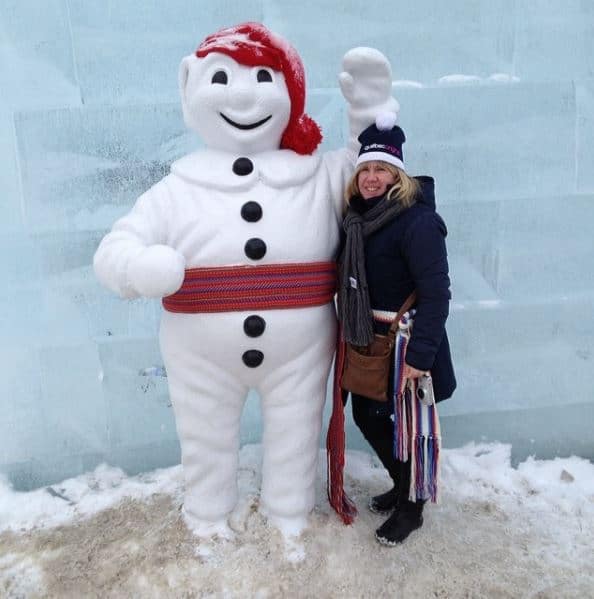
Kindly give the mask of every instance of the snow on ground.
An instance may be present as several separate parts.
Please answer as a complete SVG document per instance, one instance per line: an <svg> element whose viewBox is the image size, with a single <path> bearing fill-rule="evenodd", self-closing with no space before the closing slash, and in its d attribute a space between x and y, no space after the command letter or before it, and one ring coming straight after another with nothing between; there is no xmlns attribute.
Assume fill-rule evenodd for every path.
<svg viewBox="0 0 594 599"><path fill-rule="evenodd" d="M118 469L102 466L92 472L42 490L17 494L4 482L0 484L0 596L10 598L150 597L268 598L401 597L544 598L594 597L594 465L579 457L541 461L530 459L513 469L510 465L510 446L492 443L444 451L442 503L426 509L425 525L402 545L394 548L381 547L374 541L373 532L383 519L365 509L367 498L388 488L388 478L373 457L363 452L348 452L346 483L361 512L354 525L344 526L327 505L323 480L325 456L321 455L319 494L310 529L298 539L288 543L258 512L260 445L248 445L241 450L239 483L241 500L230 521L236 535L232 541L194 539L181 520L182 476L180 466L128 478Z"/></svg>

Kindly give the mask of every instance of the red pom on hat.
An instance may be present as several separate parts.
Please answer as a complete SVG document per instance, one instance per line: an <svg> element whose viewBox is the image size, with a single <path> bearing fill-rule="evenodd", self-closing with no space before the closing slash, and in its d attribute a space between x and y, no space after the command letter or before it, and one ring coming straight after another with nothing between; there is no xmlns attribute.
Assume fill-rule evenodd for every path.
<svg viewBox="0 0 594 599"><path fill-rule="evenodd" d="M280 148L290 149L300 154L312 154L322 140L320 126L304 112L305 106L305 76L302 61L294 48L287 42L270 31L260 23L248 22L233 27L224 29L207 37L197 49L196 56L202 58L213 52L225 54L243 66L266 66L283 73L291 102L291 109L289 121L281 139Z"/></svg>

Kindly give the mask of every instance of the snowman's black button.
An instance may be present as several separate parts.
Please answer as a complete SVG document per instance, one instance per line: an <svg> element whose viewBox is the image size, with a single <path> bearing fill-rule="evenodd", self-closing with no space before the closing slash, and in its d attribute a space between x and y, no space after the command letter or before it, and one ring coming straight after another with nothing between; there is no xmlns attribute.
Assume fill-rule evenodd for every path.
<svg viewBox="0 0 594 599"><path fill-rule="evenodd" d="M244 204L241 209L241 215L244 220L248 222L256 222L260 220L263 212L260 204L254 201L249 201Z"/></svg>
<svg viewBox="0 0 594 599"><path fill-rule="evenodd" d="M240 157L234 161L232 168L234 173L240 176L244 176L250 174L253 170L253 165L252 161L248 158L244 157Z"/></svg>
<svg viewBox="0 0 594 599"><path fill-rule="evenodd" d="M250 259L255 260L259 260L265 255L266 251L266 246L265 242L261 239L257 238L250 238L246 243L244 249L245 253Z"/></svg>
<svg viewBox="0 0 594 599"><path fill-rule="evenodd" d="M248 350L242 354L242 359L245 365L251 368L258 367L262 362L264 358L264 354L258 350Z"/></svg>
<svg viewBox="0 0 594 599"><path fill-rule="evenodd" d="M257 315L251 315L244 320L244 324L243 326L245 334L250 337L257 337L262 335L265 329L266 324L264 319Z"/></svg>

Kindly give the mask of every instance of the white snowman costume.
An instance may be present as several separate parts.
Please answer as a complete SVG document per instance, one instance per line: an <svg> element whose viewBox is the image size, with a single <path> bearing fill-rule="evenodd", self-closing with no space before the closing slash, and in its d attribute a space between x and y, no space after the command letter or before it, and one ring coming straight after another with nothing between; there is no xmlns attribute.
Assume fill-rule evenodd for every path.
<svg viewBox="0 0 594 599"><path fill-rule="evenodd" d="M94 268L101 282L123 297L165 297L178 292L189 269L238 266L326 263L334 260L338 245L343 191L356 159L356 137L381 111L399 108L392 96L390 63L377 51L367 48L352 49L345 57L340 82L349 106L351 137L348 148L323 155L313 152L320 139L318 127L302 112L305 96L302 64L292 47L257 23L249 23L209 36L194 55L184 58L180 67L180 87L185 122L202 136L207 148L174 162L171 173L141 196L130 213L116 222L95 253ZM247 392L252 387L260 394L263 423L263 455L260 508L284 534L297 534L307 525L307 517L314 505L316 468L326 387L335 345L336 326L334 304L330 300L322 305L254 310L208 308L207 312L183 313L164 310L159 336L181 447L185 484L184 517L196 535L229 534L227 519L237 503L237 473L241 414ZM306 144L293 151L288 130L300 145L300 125ZM280 69L271 67L270 52L280 60Z"/></svg>

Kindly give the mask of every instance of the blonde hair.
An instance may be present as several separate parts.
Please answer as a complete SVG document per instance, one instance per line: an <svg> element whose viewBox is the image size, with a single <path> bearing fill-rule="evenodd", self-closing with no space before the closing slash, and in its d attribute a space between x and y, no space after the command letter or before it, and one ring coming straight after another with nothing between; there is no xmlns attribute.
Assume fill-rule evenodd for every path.
<svg viewBox="0 0 594 599"><path fill-rule="evenodd" d="M387 199L396 201L402 204L402 208L407 208L413 205L420 190L420 186L418 181L410 176L403 170L389 163L382 161L378 161L395 179L395 184L388 190ZM356 195L360 195L360 190L358 186L358 177L360 172L365 168L367 163L363 162L357 167L348 184L345 191L345 202L349 206L351 198Z"/></svg>

